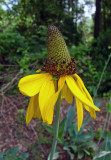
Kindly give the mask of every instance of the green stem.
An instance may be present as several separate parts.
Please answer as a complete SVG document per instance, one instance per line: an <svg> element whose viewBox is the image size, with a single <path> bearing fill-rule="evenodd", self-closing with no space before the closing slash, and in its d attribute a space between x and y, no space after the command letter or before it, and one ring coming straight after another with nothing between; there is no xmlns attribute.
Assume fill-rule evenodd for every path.
<svg viewBox="0 0 111 160"><path fill-rule="evenodd" d="M109 131L109 126L111 117L111 113L110 112L109 117L107 127L107 131ZM107 134L105 147L105 151L107 151L107 147L108 139L108 134ZM103 159L104 160L105 160L105 155Z"/></svg>
<svg viewBox="0 0 111 160"><path fill-rule="evenodd" d="M55 151L57 143L58 134L59 128L59 123L60 111L60 107L61 97L61 93L60 91L56 105L56 114L55 123L54 134L52 146L50 157L50 160L53 160L53 158Z"/></svg>
<svg viewBox="0 0 111 160"><path fill-rule="evenodd" d="M107 112L106 115L105 122L104 123L103 130L100 137L98 142L97 145L95 152L95 156L97 152L102 138L105 131L105 127L108 132L111 116L111 113ZM109 102L110 104L111 102L111 96ZM108 125L107 123L108 121ZM108 117L109 117L109 118L108 119Z"/></svg>
<svg viewBox="0 0 111 160"><path fill-rule="evenodd" d="M104 133L106 126L108 118L108 112L107 112L104 125L103 130L100 137L95 151L95 156L97 152L98 151L99 145Z"/></svg>
<svg viewBox="0 0 111 160"><path fill-rule="evenodd" d="M99 88L103 77L104 73L109 62L111 57L111 53L110 53L108 58L103 69L99 82L97 86L97 92Z"/></svg>

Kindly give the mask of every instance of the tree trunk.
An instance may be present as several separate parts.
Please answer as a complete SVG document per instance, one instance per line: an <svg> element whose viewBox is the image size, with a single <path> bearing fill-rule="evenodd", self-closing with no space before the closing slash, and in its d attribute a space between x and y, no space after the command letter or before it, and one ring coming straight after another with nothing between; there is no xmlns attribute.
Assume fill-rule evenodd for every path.
<svg viewBox="0 0 111 160"><path fill-rule="evenodd" d="M97 39L99 35L100 30L100 26L101 12L101 0L96 0L96 7L95 18L95 22L94 26L95 24L94 29L94 37Z"/></svg>

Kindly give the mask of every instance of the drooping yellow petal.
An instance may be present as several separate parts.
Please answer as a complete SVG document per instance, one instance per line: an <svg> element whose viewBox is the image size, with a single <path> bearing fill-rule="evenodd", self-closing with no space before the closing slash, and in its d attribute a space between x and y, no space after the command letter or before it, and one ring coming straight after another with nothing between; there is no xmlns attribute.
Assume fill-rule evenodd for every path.
<svg viewBox="0 0 111 160"><path fill-rule="evenodd" d="M96 117L96 113L94 109L90 108L89 107L90 116L95 119Z"/></svg>
<svg viewBox="0 0 111 160"><path fill-rule="evenodd" d="M50 79L52 79L52 75L48 75L46 80L42 86L40 90L39 97L39 103L41 113L43 118L44 116L44 115L47 109L46 106L47 101L50 101L50 97L55 93L55 89L53 81Z"/></svg>
<svg viewBox="0 0 111 160"><path fill-rule="evenodd" d="M31 97L37 94L40 90L40 89L48 75L50 74L46 73L44 74L36 74L27 76L22 78L19 82L18 86L21 93L23 94Z"/></svg>
<svg viewBox="0 0 111 160"><path fill-rule="evenodd" d="M33 102L34 97L32 97L29 103L26 116L26 124L28 124L31 120L33 116L34 113Z"/></svg>
<svg viewBox="0 0 111 160"><path fill-rule="evenodd" d="M82 87L81 83L78 83L80 82L76 79L75 82L76 84L84 95L87 97L87 96ZM89 112L89 109L90 107L84 104L83 103L84 108ZM73 78L75 79L76 77ZM74 75L75 75L75 74L74 73Z"/></svg>
<svg viewBox="0 0 111 160"><path fill-rule="evenodd" d="M38 94L34 96L34 104L33 102L34 106L34 111L33 118L36 118L41 119L41 114L39 104L39 94Z"/></svg>
<svg viewBox="0 0 111 160"><path fill-rule="evenodd" d="M52 124L54 111L54 107L56 103L58 97L58 93L56 93L50 98L50 102L49 100L48 104L46 104L46 108L47 108L45 115L44 113L43 122L44 122L48 124Z"/></svg>
<svg viewBox="0 0 111 160"><path fill-rule="evenodd" d="M90 107L84 104L83 103L84 108L89 112L90 112L90 108L89 110Z"/></svg>
<svg viewBox="0 0 111 160"><path fill-rule="evenodd" d="M66 79L67 84L69 88L74 95L76 97L84 104L85 104L90 107L97 111L100 111L100 109L96 107L92 102L91 104L91 101L85 96L84 95L81 91L76 84L75 80L70 76L67 76Z"/></svg>
<svg viewBox="0 0 111 160"><path fill-rule="evenodd" d="M77 113L77 117L78 127L78 131L79 131L82 125L83 119L83 108L82 104L80 100L77 100L79 99L75 97L76 103Z"/></svg>
<svg viewBox="0 0 111 160"><path fill-rule="evenodd" d="M62 89L66 79L66 76L63 76L59 78L58 85L58 92Z"/></svg>
<svg viewBox="0 0 111 160"><path fill-rule="evenodd" d="M41 117L41 115L38 103L38 95L36 95L32 97L29 103L28 110L27 108L26 120L26 124L28 124L34 116L34 118L36 118L40 119Z"/></svg>
<svg viewBox="0 0 111 160"><path fill-rule="evenodd" d="M81 78L76 74L72 75L75 77L77 82L79 86L81 86L88 99L93 103L92 97L90 95L83 82Z"/></svg>
<svg viewBox="0 0 111 160"><path fill-rule="evenodd" d="M66 83L65 83L62 90L62 97L65 98L66 101L70 104L72 104L73 100L73 94L72 93L67 86Z"/></svg>
<svg viewBox="0 0 111 160"><path fill-rule="evenodd" d="M46 105L46 109L47 108L43 118L43 122L47 123L48 124L52 124L54 111L54 107L58 98L60 92L63 87L63 86L65 82L65 77L60 77L59 81L58 82L58 91L52 95Z"/></svg>
<svg viewBox="0 0 111 160"><path fill-rule="evenodd" d="M84 84L81 78L76 74L72 75L74 76L75 79L76 77L76 81L83 94L87 96L86 97L94 104L92 98L89 93ZM82 105L84 106L86 110L90 112L90 116L95 119L96 117L96 113L94 109L87 106L88 105Z"/></svg>

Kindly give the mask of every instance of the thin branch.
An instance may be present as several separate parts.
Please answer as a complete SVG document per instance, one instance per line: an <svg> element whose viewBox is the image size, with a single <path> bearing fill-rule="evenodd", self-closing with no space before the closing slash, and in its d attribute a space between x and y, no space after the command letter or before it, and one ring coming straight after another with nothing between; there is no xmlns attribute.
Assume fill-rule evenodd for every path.
<svg viewBox="0 0 111 160"><path fill-rule="evenodd" d="M16 81L18 77L22 72L23 70L22 71L20 70L11 81L12 82L7 83L0 91L2 94L0 95L2 95L8 90L9 90L11 85Z"/></svg>

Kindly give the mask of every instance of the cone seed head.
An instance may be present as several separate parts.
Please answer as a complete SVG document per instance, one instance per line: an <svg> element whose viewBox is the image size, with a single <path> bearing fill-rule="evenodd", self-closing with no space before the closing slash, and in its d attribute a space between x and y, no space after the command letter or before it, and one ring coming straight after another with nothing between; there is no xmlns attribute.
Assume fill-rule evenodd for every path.
<svg viewBox="0 0 111 160"><path fill-rule="evenodd" d="M60 32L56 26L51 26L48 28L47 35L47 58L42 69L43 70L50 73L51 74L57 77L59 77L63 75L65 75L74 74L75 72L75 62L74 58L71 58L69 53L65 42Z"/></svg>
<svg viewBox="0 0 111 160"><path fill-rule="evenodd" d="M57 27L53 26L51 26L48 28L47 35L47 59L50 60L53 64L53 60L54 62L56 61L60 64L64 61L68 63L71 61L71 57L70 56L65 42L64 39L63 39L61 34Z"/></svg>

